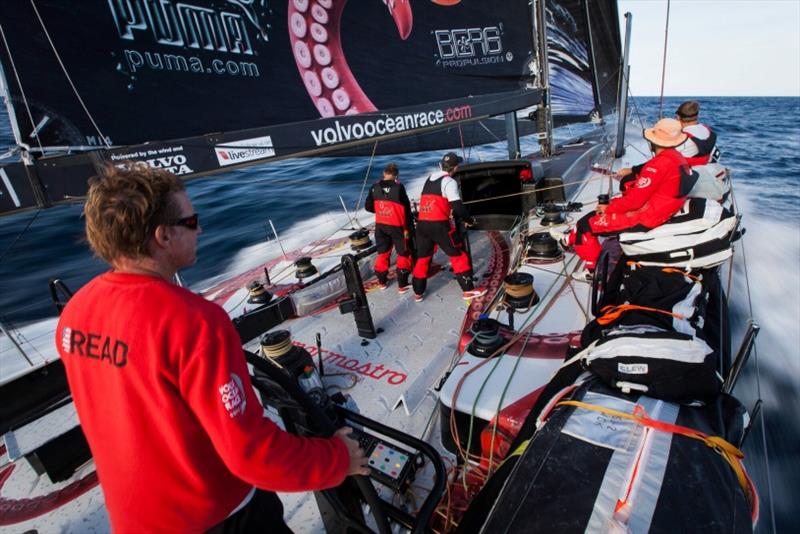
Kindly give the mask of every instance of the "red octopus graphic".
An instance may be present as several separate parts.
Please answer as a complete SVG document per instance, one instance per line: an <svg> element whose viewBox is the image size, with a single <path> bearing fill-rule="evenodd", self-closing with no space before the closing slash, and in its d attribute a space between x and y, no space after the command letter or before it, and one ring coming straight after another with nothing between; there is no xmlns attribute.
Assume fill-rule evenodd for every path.
<svg viewBox="0 0 800 534"><path fill-rule="evenodd" d="M339 35L341 15L347 0L289 0L288 21L290 41L298 70L308 92L321 116L325 118L373 111L377 109L360 87L348 65L343 52ZM412 28L412 14L409 0L384 0L395 23L401 38L407 40Z"/></svg>

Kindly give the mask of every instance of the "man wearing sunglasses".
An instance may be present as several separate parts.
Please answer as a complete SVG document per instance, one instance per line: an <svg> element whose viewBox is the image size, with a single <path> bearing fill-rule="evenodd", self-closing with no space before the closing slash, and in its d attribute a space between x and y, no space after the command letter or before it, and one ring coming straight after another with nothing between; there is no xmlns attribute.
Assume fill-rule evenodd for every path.
<svg viewBox="0 0 800 534"><path fill-rule="evenodd" d="M73 296L62 313L56 333L56 343L65 368L78 416L93 455L114 532L287 532L282 506L274 491L302 491L335 487L349 474L369 474L364 453L343 428L331 439L302 438L285 433L266 417L253 389L238 336L224 309L172 283L175 273L195 262L200 223L181 181L173 175L141 164L126 164L120 168L110 167L91 180L85 210L87 240L95 254L113 267L91 281Z"/></svg>

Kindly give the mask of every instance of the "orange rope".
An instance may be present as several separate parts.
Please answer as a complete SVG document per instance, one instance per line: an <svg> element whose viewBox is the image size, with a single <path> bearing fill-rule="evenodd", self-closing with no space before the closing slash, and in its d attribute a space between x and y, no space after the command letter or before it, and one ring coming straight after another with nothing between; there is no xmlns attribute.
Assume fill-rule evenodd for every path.
<svg viewBox="0 0 800 534"><path fill-rule="evenodd" d="M631 304L616 305L608 305L602 308L601 311L603 315L597 318L598 325L606 325L618 319L624 311L637 310L648 311L668 315L680 319L685 319L684 315L656 308Z"/></svg>
<svg viewBox="0 0 800 534"><path fill-rule="evenodd" d="M665 267L660 270L666 273L671 273L680 274L693 280L697 282L702 282L702 277L691 274L684 270L669 267ZM642 267L642 264L640 262L632 261L627 261L626 265L630 267Z"/></svg>

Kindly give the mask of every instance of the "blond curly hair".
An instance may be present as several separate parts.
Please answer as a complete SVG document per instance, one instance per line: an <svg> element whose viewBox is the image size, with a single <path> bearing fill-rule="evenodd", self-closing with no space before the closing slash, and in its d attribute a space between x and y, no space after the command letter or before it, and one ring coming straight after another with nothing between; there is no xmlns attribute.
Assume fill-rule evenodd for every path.
<svg viewBox="0 0 800 534"><path fill-rule="evenodd" d="M95 255L109 263L120 257L136 258L149 255L148 244L157 226L171 223L182 216L172 194L186 190L183 182L172 173L152 168L142 162L124 162L116 165L107 164L98 175L89 180L88 196L84 209L86 238Z"/></svg>

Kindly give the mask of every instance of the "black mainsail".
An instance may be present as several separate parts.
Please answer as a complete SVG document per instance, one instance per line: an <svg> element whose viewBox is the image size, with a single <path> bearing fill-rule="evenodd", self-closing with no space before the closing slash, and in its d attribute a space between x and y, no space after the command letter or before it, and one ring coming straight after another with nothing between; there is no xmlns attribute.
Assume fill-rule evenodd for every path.
<svg viewBox="0 0 800 534"><path fill-rule="evenodd" d="M433 2L389 2L369 1L350 4L343 0L289 0L285 4L231 0L120 0L68 2L57 0L14 1L0 3L0 66L16 140L25 162L0 166L0 214L73 200L85 194L86 180L102 162L141 161L188 178L289 157L320 154L448 128L464 136L458 125L542 103L544 83L536 77L537 52L531 3L515 0L500 4ZM578 57L569 64L589 65L593 62L584 12L601 9L581 1L547 2L549 12L569 12L584 22L567 28L574 33L548 32L548 42L580 42L584 46L559 50L559 58ZM551 84L555 101L580 100L580 111L569 110L570 117L586 118L597 106L590 71L580 73L586 84L560 98L562 68ZM425 142L411 146L418 150L438 147Z"/></svg>

